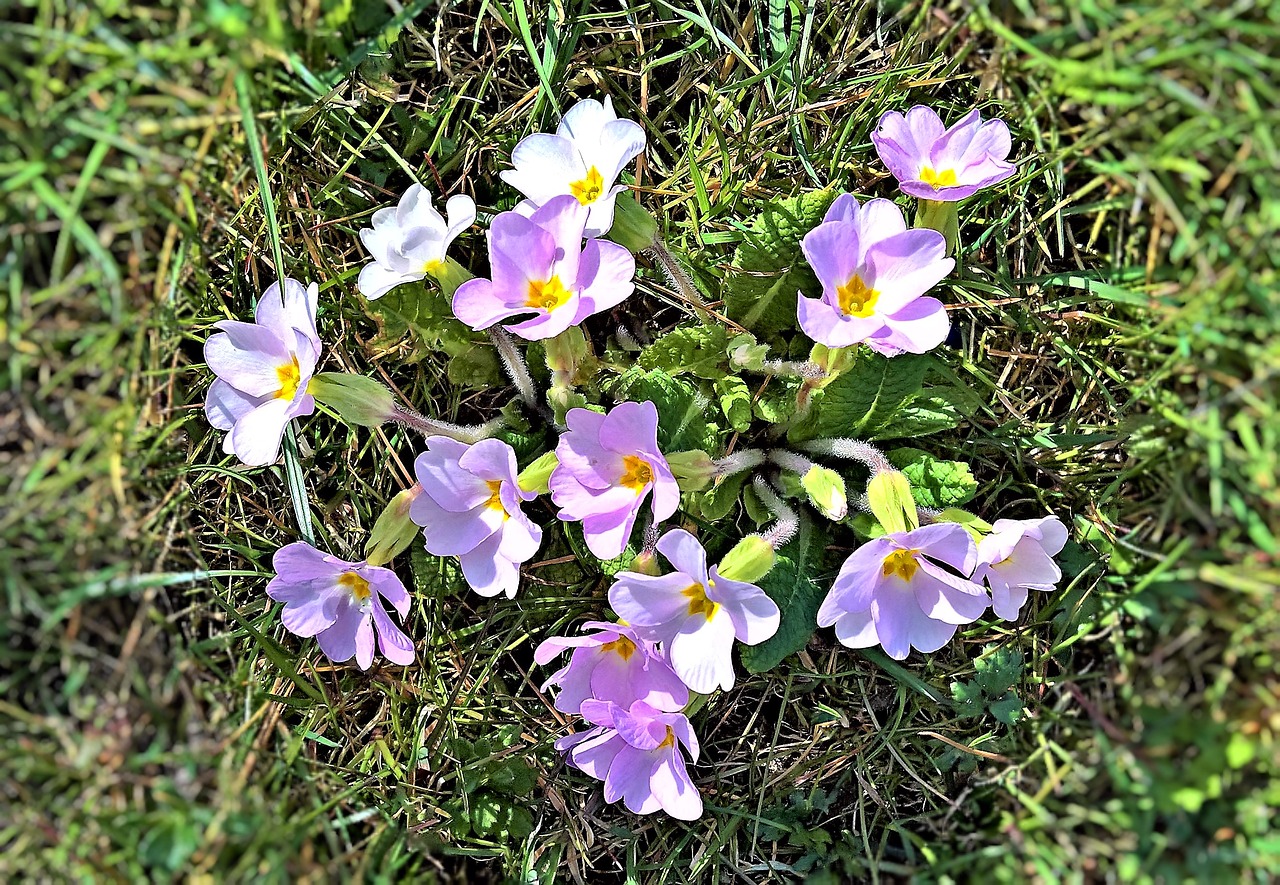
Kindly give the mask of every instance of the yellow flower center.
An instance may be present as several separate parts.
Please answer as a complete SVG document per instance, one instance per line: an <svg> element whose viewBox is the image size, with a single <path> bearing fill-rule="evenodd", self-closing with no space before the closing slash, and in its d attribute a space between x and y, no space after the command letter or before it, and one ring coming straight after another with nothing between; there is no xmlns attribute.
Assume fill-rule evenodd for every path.
<svg viewBox="0 0 1280 885"><path fill-rule="evenodd" d="M529 284L526 306L548 311L552 311L562 306L569 300L570 292L564 286L558 276L552 276L550 280L545 281L531 280Z"/></svg>
<svg viewBox="0 0 1280 885"><path fill-rule="evenodd" d="M910 581L920 566L915 557L917 550L897 550L886 556L883 562L882 575L888 577L895 574L904 580Z"/></svg>
<svg viewBox="0 0 1280 885"><path fill-rule="evenodd" d="M296 394L301 381L301 372L298 357L294 353L290 363L277 366L276 371L281 386L275 395L276 398L292 400Z"/></svg>
<svg viewBox="0 0 1280 885"><path fill-rule="evenodd" d="M358 602L362 603L368 600L372 594L369 582L356 572L349 571L342 574L338 580L339 587L348 590L353 598Z"/></svg>
<svg viewBox="0 0 1280 885"><path fill-rule="evenodd" d="M603 190L603 179L597 167L593 166L587 172L585 178L569 183L570 193L583 205L587 205L595 201L601 194Z"/></svg>
<svg viewBox="0 0 1280 885"><path fill-rule="evenodd" d="M619 480L619 484L632 490L637 494L641 494L645 486L651 483L653 479L652 470L648 462L634 455L628 455L623 457L623 473Z"/></svg>
<svg viewBox="0 0 1280 885"><path fill-rule="evenodd" d="M933 167L925 165L920 171L919 180L937 190L941 187L955 186L958 182L955 170L948 168L937 172Z"/></svg>
<svg viewBox="0 0 1280 885"><path fill-rule="evenodd" d="M423 263L421 273L429 275L434 275L443 265L443 261L436 259L431 259Z"/></svg>
<svg viewBox="0 0 1280 885"><path fill-rule="evenodd" d="M845 284L837 288L837 302L842 312L849 316L864 318L871 316L879 297L879 291L868 287L860 274L855 273Z"/></svg>
<svg viewBox="0 0 1280 885"><path fill-rule="evenodd" d="M618 638L599 647L602 652L610 652L618 654L624 661L628 660L636 651L636 644L623 635Z"/></svg>
<svg viewBox="0 0 1280 885"><path fill-rule="evenodd" d="M486 484L490 492L489 498L484 502L484 506L490 509L503 511L505 516L506 511L501 499L501 481L487 481Z"/></svg>
<svg viewBox="0 0 1280 885"><path fill-rule="evenodd" d="M701 614L705 616L708 621L712 619L720 607L717 603L708 599L706 595L706 589L703 585L694 583L682 591L682 595L689 599L688 612L690 616Z"/></svg>
<svg viewBox="0 0 1280 885"><path fill-rule="evenodd" d="M663 740L659 745L657 749L663 749L669 747L674 746L676 741L676 737L671 726L666 726L666 734Z"/></svg>

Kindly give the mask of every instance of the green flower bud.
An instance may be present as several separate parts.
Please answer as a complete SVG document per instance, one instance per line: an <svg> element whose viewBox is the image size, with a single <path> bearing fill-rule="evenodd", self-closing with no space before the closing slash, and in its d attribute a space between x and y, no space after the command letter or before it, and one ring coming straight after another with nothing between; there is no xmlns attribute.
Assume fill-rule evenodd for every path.
<svg viewBox="0 0 1280 885"><path fill-rule="evenodd" d="M764 577L773 567L776 561L776 553L772 545L760 534L753 534L745 537L722 559L718 566L718 574L731 580L755 583Z"/></svg>
<svg viewBox="0 0 1280 885"><path fill-rule="evenodd" d="M428 272L437 282L446 296L451 298L459 287L465 282L475 277L452 257L447 259Z"/></svg>
<svg viewBox="0 0 1280 885"><path fill-rule="evenodd" d="M366 543L366 560L372 565L382 565L409 546L421 529L409 519L409 509L413 501L422 491L421 485L416 484L410 488L400 492L388 504L373 526Z"/></svg>
<svg viewBox="0 0 1280 885"><path fill-rule="evenodd" d="M974 514L959 508L946 508L937 514L933 522L953 522L961 525L974 537L975 541L979 541L992 530L992 526L982 519Z"/></svg>
<svg viewBox="0 0 1280 885"><path fill-rule="evenodd" d="M946 241L946 254L950 255L956 252L959 242L958 211L958 202L922 200L919 203L914 227L918 229L932 229L942 234Z"/></svg>
<svg viewBox="0 0 1280 885"><path fill-rule="evenodd" d="M657 553L653 550L643 550L635 555L627 568L630 571L645 575L656 576L661 574L662 570Z"/></svg>
<svg viewBox="0 0 1280 885"><path fill-rule="evenodd" d="M888 533L897 533L913 530L919 527L919 517L911 491L910 484L905 475L895 470L883 470L875 474L869 482L867 490L868 505L875 517Z"/></svg>
<svg viewBox="0 0 1280 885"><path fill-rule="evenodd" d="M823 372L822 377L806 383L814 389L820 389L825 387L853 366L857 352L857 348L830 348L821 344L815 344L811 352L810 361L820 367Z"/></svg>
<svg viewBox="0 0 1280 885"><path fill-rule="evenodd" d="M608 238L635 253L640 253L652 247L657 240L658 226L656 219L652 215L642 208L631 192L627 191L619 194L616 199L613 223L608 232Z"/></svg>
<svg viewBox="0 0 1280 885"><path fill-rule="evenodd" d="M673 453L667 456L667 462L682 491L699 491L705 489L719 472L716 463L706 452L699 450L692 450Z"/></svg>
<svg viewBox="0 0 1280 885"><path fill-rule="evenodd" d="M552 371L552 385L558 387L574 387L588 379L595 371L595 360L581 327L571 326L563 332L544 342L547 367Z"/></svg>
<svg viewBox="0 0 1280 885"><path fill-rule="evenodd" d="M540 495L549 493L549 478L552 472L558 464L558 459L554 450L542 455L526 467L517 477L517 483L522 491L535 493Z"/></svg>
<svg viewBox="0 0 1280 885"><path fill-rule="evenodd" d="M830 520L839 521L846 517L848 506L846 489L843 477L831 469L816 464L801 477L800 483L811 504Z"/></svg>
<svg viewBox="0 0 1280 885"><path fill-rule="evenodd" d="M356 426L375 427L392 420L396 417L395 402L391 392L379 382L363 376L347 373L320 373L312 378L307 390L316 400L332 409L345 423Z"/></svg>
<svg viewBox="0 0 1280 885"><path fill-rule="evenodd" d="M758 344L754 336L747 334L739 334L729 341L726 350L733 366L752 372L762 372L769 348L766 344Z"/></svg>

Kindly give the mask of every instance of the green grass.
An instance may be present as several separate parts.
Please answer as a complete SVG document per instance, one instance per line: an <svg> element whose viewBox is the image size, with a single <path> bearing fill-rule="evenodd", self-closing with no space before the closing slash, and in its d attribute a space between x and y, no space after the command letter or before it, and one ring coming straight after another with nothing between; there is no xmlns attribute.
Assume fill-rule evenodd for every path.
<svg viewBox="0 0 1280 885"><path fill-rule="evenodd" d="M1280 874L1277 654L1280 311L1276 262L1280 20L1265 5L1194 3L859 7L766 3L544 4L332 4L81 4L40 0L0 31L0 191L4 192L2 337L0 565L7 615L0 630L1 873L16 878L509 878L555 869L570 881L793 881L825 868L831 882L875 878L1199 881ZM944 290L961 338L946 364L983 402L972 420L926 447L970 461L982 485L975 512L1061 513L1078 543L1064 588L1012 626L977 625L942 652L897 664L844 650L821 630L803 653L711 700L695 718L707 759L693 770L709 812L692 826L603 806L597 786L559 766L550 745L568 724L551 710L531 648L600 610L606 581L546 551L515 602L483 600L458 588L456 572L401 555L395 566L417 589L408 628L420 642L422 666L359 674L282 632L262 593L274 548L299 536L294 501L308 505L316 536L334 552L357 552L384 502L407 483L418 440L397 429L351 430L320 414L298 427L299 497L281 467L247 472L225 458L199 409L208 381L200 350L214 320L243 316L277 270L320 282L327 366L381 377L424 413L467 422L491 417L511 391L441 381L451 364L379 326L354 293L359 226L416 178L438 193L468 190L487 215L516 199L495 177L519 137L551 126L574 97L604 93L650 133L640 196L703 285L718 289L746 225L766 201L833 184L862 195L894 195L866 135L883 109L925 101L952 115L976 102L1010 121L1022 167L1010 184L965 205L963 270ZM985 709L952 704L952 688L996 669L1030 713L1011 729ZM661 276L643 271L642 302L678 317ZM494 364L478 355L454 369L455 382L490 379ZM483 262L483 238L475 229L460 242L463 261ZM474 832L518 825L524 808L533 830L521 839ZM256 127L262 162L246 138L245 118Z"/></svg>

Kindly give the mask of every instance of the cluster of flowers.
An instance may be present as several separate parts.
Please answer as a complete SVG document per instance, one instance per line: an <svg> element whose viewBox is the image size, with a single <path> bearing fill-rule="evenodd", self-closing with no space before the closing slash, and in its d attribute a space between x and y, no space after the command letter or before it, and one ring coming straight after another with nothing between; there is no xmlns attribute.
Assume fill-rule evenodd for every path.
<svg viewBox="0 0 1280 885"><path fill-rule="evenodd" d="M558 686L555 707L593 726L556 743L572 765L603 782L605 799L642 814L660 809L677 818L695 819L703 809L680 747L696 763L699 743L684 712L692 696L734 686L733 643L762 643L778 630L780 609L758 585L790 531L751 536L715 566L689 531L658 528L679 510L682 475L658 446L658 410L647 402L621 402L608 412L571 408L555 449L520 473L512 447L498 439L432 433L414 463L418 483L397 506L423 533L429 553L457 558L467 584L482 596L516 595L521 568L541 547L543 532L522 507L547 493L563 521L580 523L586 545L600 560L621 556L647 503L646 546L607 592L618 622L590 621L580 637L549 637L534 653L542 666L569 650L570 659L543 687ZM527 197L514 210L496 215L487 233L491 278L473 278L446 254L452 241L476 221L475 204L465 195L451 198L442 217L421 185L412 186L396 207L377 211L361 237L373 259L360 273L358 288L371 300L400 285L433 277L452 298L454 314L476 331L502 326L525 340L551 339L631 295L636 267L630 248L601 238L614 226L619 173L646 146L642 127L617 117L608 99L582 101L567 113L555 134L533 134L518 144L503 178ZM941 344L950 329L943 303L925 294L947 275L954 202L1013 174L1008 128L973 112L948 129L928 107L884 115L871 139L891 172L940 224L910 230L894 202L841 195L801 245L823 288L819 298L799 294L797 321L811 339L834 349L863 344L882 355L925 352ZM1034 520L999 520L992 526L941 521L880 536L849 555L817 616L848 647L881 646L894 659L938 649L990 607L1004 619L1016 619L1030 589L1052 590L1061 576L1053 558L1067 540L1063 524L1052 516ZM264 292L252 323L223 321L205 346L207 363L216 376L205 403L209 422L227 433L223 449L251 466L275 462L288 421L315 410L322 344L316 328L317 288L288 279ZM388 615L386 604L406 618L410 596L394 572L372 561L347 562L298 541L277 550L267 596L283 603L282 624L298 636L315 637L327 658L371 666L376 646L393 664L412 664L415 644ZM703 479L753 467L764 459L738 456L732 465L703 456ZM757 480L763 499L778 501L765 482Z"/></svg>

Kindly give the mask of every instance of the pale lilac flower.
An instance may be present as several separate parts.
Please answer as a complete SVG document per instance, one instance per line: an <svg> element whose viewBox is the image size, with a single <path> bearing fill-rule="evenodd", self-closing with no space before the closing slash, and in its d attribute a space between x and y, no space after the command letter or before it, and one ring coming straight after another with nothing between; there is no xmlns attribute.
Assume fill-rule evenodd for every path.
<svg viewBox="0 0 1280 885"><path fill-rule="evenodd" d="M1012 177L1016 168L1006 161L1012 147L1008 126L1000 119L983 121L977 108L949 128L945 128L937 113L925 106L914 106L904 115L896 110L885 113L870 136L881 159L898 180L903 193L925 200L951 202L965 199L980 189Z"/></svg>
<svg viewBox="0 0 1280 885"><path fill-rule="evenodd" d="M431 194L420 184L415 183L404 194L395 208L385 207L374 212L371 221L373 227L360 229L360 238L373 260L362 268L357 283L358 290L369 300L376 300L401 283L417 281L440 270L446 259L446 251L454 239L474 223L476 216L475 202L467 195L455 195L446 202L447 221L432 205Z"/></svg>
<svg viewBox="0 0 1280 885"><path fill-rule="evenodd" d="M255 312L255 322L221 321L214 325L222 331L210 337L204 348L206 362L217 377L208 392L204 410L210 423L216 429L229 431L223 443L224 452L237 455L248 466L262 466L276 461L286 425L293 418L312 414L316 403L307 390L323 347L316 329L318 286L313 282L307 289L294 279L284 279L283 293L279 283L273 284L264 292Z"/></svg>
<svg viewBox="0 0 1280 885"><path fill-rule="evenodd" d="M410 504L410 519L424 529L426 549L434 555L458 557L466 582L480 595L492 597L504 592L508 598L515 596L519 581L519 565L533 556L541 544L542 529L527 518L520 506L537 495L520 489L514 452L508 444L498 439L484 439L470 446L440 435L427 439L428 450L415 460L415 474L424 491Z"/></svg>
<svg viewBox="0 0 1280 885"><path fill-rule="evenodd" d="M594 621L583 624L583 629L596 631L593 635L577 637L552 637L542 642L535 651L534 660L543 666L567 649L573 649L569 663L550 677L542 687L544 691L551 685L561 686L554 705L559 711L578 714L582 702L589 699L612 701L627 709L634 701L643 701L658 709L673 712L682 709L689 701L688 689L654 645L639 636L633 628L625 625Z"/></svg>
<svg viewBox="0 0 1280 885"><path fill-rule="evenodd" d="M362 562L350 563L324 553L306 542L298 541L280 548L272 559L276 573L265 590L271 599L285 603L280 617L286 629L298 636L307 637L315 636L323 653L335 663L345 662L354 656L360 668L366 670L371 666L376 642L387 659L396 664L407 665L414 661L414 644L391 619L383 605L384 600L393 606L402 619L408 615L410 600L403 584L392 570Z"/></svg>
<svg viewBox="0 0 1280 885"><path fill-rule="evenodd" d="M566 416L567 431L561 435L556 450L558 463L548 480L553 502L560 509L559 518L565 521L581 521L587 546L594 555L605 560L622 555L645 497L652 491L652 511L655 525L673 514L679 506L680 489L657 443L658 412L652 402L639 403L622 402L605 416L586 409L571 409Z"/></svg>
<svg viewBox="0 0 1280 885"><path fill-rule="evenodd" d="M923 652L936 651L952 638L958 625L970 623L982 615L990 601L984 588L941 567L947 565L966 576L972 573L976 560L976 546L970 533L957 523L937 523L906 532L889 534L865 543L848 557L820 608L816 620L820 627L835 625L838 640L850 648L862 648L880 644L888 655L897 660L905 659L913 647Z"/></svg>
<svg viewBox="0 0 1280 885"><path fill-rule="evenodd" d="M529 198L516 209L525 214L561 195L570 195L590 212L586 221L586 236L602 236L612 225L616 196L627 186L614 183L623 168L645 149L644 130L633 121L617 118L608 96L603 104L593 99L581 100L565 114L555 134L538 133L526 137L515 147L512 156L513 169L500 173L500 178Z"/></svg>
<svg viewBox="0 0 1280 885"><path fill-rule="evenodd" d="M1051 515L1039 519L1025 520L1000 519L995 522L991 533L979 542L977 550L977 567L973 574L973 581L981 583L984 579L991 589L994 613L1002 619L1011 621L1017 618L1028 597L1028 590L1052 591L1061 577L1061 570L1051 557L1062 551L1067 539L1067 529L1057 517Z"/></svg>
<svg viewBox="0 0 1280 885"><path fill-rule="evenodd" d="M632 572L620 572L609 592L610 607L642 637L662 643L673 668L690 689L708 694L716 688L731 689L735 681L731 652L735 638L751 646L774 636L780 621L779 607L756 585L720 577L714 565L708 569L705 550L692 534L678 528L665 533L656 548L677 571L659 577Z"/></svg>
<svg viewBox="0 0 1280 885"><path fill-rule="evenodd" d="M950 327L943 303L923 294L948 275L955 261L947 256L944 236L930 229L908 229L899 208L888 200L874 199L861 206L851 194L842 194L831 206L822 222L802 238L802 249L823 287L821 299L798 296L798 321L808 337L829 347L845 347L861 343L889 357L902 352L923 353L944 342Z"/></svg>
<svg viewBox="0 0 1280 885"><path fill-rule="evenodd" d="M591 239L581 245L587 210L571 197L555 197L527 218L515 212L503 212L494 219L488 234L492 279L472 279L462 284L454 294L453 309L457 318L477 331L517 315L534 313L533 317L505 327L525 339L536 340L552 337L592 315L617 305L634 290L635 261L629 251L613 242Z"/></svg>
<svg viewBox="0 0 1280 885"><path fill-rule="evenodd" d="M688 774L679 745L683 744L694 763L699 757L699 745L687 717L680 713L661 711L640 700L626 709L611 701L587 700L582 703L582 717L598 727L557 740L556 749L567 753L567 762L592 777L604 781L604 798L608 804L622 799L626 808L633 813L648 814L660 809L679 820L695 820L703 813L702 801Z"/></svg>

